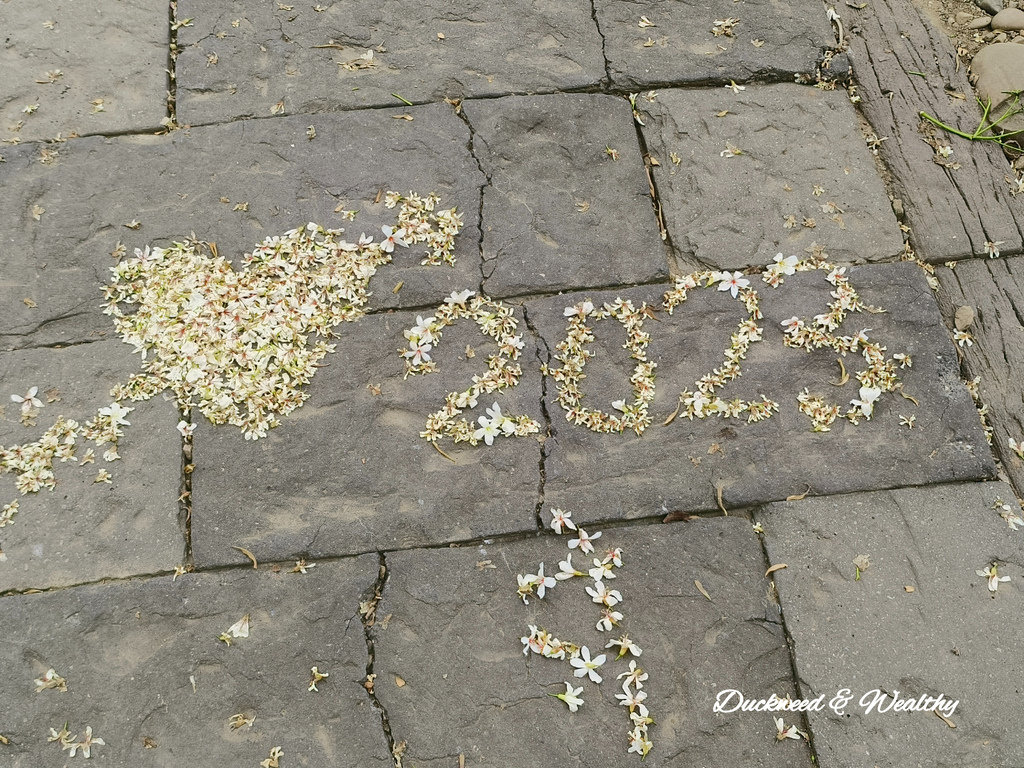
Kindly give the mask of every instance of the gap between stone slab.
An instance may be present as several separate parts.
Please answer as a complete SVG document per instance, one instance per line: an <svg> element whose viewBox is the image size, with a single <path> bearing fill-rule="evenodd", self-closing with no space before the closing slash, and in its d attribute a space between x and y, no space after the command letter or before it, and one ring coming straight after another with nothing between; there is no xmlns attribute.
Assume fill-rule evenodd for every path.
<svg viewBox="0 0 1024 768"><path fill-rule="evenodd" d="M545 426L543 440L540 444L538 499L535 511L537 530L543 530L545 526L542 517L542 512L545 500L546 466L548 455L547 440L553 436L553 429L552 420L547 407L547 384L548 376L542 374L541 382L540 406ZM527 306L523 305L524 322L534 337L537 344L536 349L537 362L541 364L542 370L551 363L552 356L549 347L530 319ZM541 347L547 360L541 360Z"/></svg>
<svg viewBox="0 0 1024 768"><path fill-rule="evenodd" d="M791 678L795 688L797 699L805 699L802 683L797 666L794 643L793 638L786 623L784 610L775 580L775 574L770 573L770 592L779 611L779 622L783 631L788 650L791 669ZM811 759L812 765L820 765L810 720L807 712L800 712L801 729L808 735L808 747L811 753ZM763 564L766 571L772 566L766 546L764 533L756 534L763 556ZM757 516L764 506L758 506L753 513L753 517L758 523Z"/></svg>
<svg viewBox="0 0 1024 768"><path fill-rule="evenodd" d="M193 458L193 445L191 436L182 435L182 444L181 477L179 500L179 526L181 527L184 540L183 560L186 571L190 572L194 571L194 559L192 543L192 477L195 466L192 462ZM181 420L191 422L191 414L181 413Z"/></svg>
<svg viewBox="0 0 1024 768"><path fill-rule="evenodd" d="M666 251L666 260L672 277L695 271L711 269L711 265L704 263L692 253L688 255L689 263L684 266L680 262L671 234L664 222L664 208L656 179L650 161L650 154L646 139L638 122L634 117L633 125L650 187L652 209L655 215Z"/></svg>
<svg viewBox="0 0 1024 768"><path fill-rule="evenodd" d="M168 12L169 34L169 41L167 75L167 93L166 97L167 117L171 126L176 126L176 100L177 96L176 73L176 59L178 54L176 25L177 21L177 0L169 0Z"/></svg>
<svg viewBox="0 0 1024 768"><path fill-rule="evenodd" d="M304 112L287 112L277 115L244 115L225 120L210 122L197 122L179 126L175 121L173 129L161 125L120 130L92 132L79 134L75 138L101 137L108 138L162 135L195 127L211 127L247 121L275 120L290 117L325 115L395 109L406 105L400 102L393 105L372 105L356 107L341 107ZM463 103L494 100L519 96L546 96L562 94L599 94L615 96L627 99L631 91L627 88L604 86L599 84L552 90L511 91L498 94L488 94L462 98ZM696 91L728 86L732 78L726 80L710 79L698 81L668 81L645 84L641 90L648 91L663 89ZM778 73L773 70L736 83L738 84L755 85L772 85L792 83L792 73ZM59 143L51 139L31 139L19 143L18 146ZM412 106L428 106L442 102L434 100L413 101ZM172 82L176 95L176 78ZM171 33L176 38L176 31Z"/></svg>
<svg viewBox="0 0 1024 768"><path fill-rule="evenodd" d="M475 150L475 143L476 133L468 117L462 108L461 100L452 106L455 116L464 123L469 133L469 140L467 144L467 150L470 154L484 180L479 189L478 216L478 270L480 274L480 280L478 288L478 295L484 295L484 226L483 222L484 210L484 190L492 185L492 179L485 171Z"/></svg>
<svg viewBox="0 0 1024 768"><path fill-rule="evenodd" d="M374 671L375 649L371 629L376 620L376 609L383 596L388 574L385 553L378 551L379 569L377 578L372 587L366 603L370 609L364 611L361 604L359 614L363 625L367 656L366 675L364 686L372 705L379 714L383 732L393 759L396 765L400 765L401 750L404 746L404 741L397 745L395 741L386 709L376 695L374 688L377 675Z"/></svg>

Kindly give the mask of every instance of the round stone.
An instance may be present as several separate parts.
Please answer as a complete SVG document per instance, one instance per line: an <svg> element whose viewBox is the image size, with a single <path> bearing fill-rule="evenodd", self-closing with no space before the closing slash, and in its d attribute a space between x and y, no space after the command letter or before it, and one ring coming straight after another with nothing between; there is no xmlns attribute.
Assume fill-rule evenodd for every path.
<svg viewBox="0 0 1024 768"><path fill-rule="evenodd" d="M1024 10L1016 8L1007 8L997 13L991 22L992 28L996 30L1016 31L1020 30L1024 30Z"/></svg>

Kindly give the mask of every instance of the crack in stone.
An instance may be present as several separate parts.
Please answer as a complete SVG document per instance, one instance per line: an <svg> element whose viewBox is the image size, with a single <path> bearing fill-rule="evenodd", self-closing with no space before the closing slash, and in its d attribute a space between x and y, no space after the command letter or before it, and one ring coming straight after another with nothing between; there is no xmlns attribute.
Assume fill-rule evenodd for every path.
<svg viewBox="0 0 1024 768"><path fill-rule="evenodd" d="M601 40L602 60L603 58L605 73L605 81L602 85L606 88L610 86L612 81L610 70L610 63L607 55L606 46L606 39L601 28L596 9L596 0L590 0L592 18L594 22L596 30Z"/></svg>
<svg viewBox="0 0 1024 768"><path fill-rule="evenodd" d="M791 676L796 692L796 699L804 699L804 689L812 688L799 676L795 652L795 642L786 621L780 595L776 585L775 574L771 573L770 578L771 587L775 597L775 601L778 608L778 620L777 625L781 627L787 646L791 670ZM808 748L811 754L811 760L814 765L820 765L819 758L815 746L815 740L809 717L806 712L802 712L800 716L802 729L808 736ZM767 572L771 563L764 535L757 535L763 557L763 566ZM756 512L760 512L760 508L753 514L756 522L761 522ZM766 612L765 623L777 624L769 620Z"/></svg>
<svg viewBox="0 0 1024 768"><path fill-rule="evenodd" d="M540 405L545 424L544 440L540 444L538 500L535 512L537 526L538 530L543 531L545 527L542 514L545 497L546 475L546 462L548 455L547 440L553 436L553 424L547 406L547 391L548 375L541 375L541 388ZM531 320L526 305L522 307L525 324L538 342L536 357L542 366L549 366L552 358L550 348ZM541 360L541 346L546 359Z"/></svg>
<svg viewBox="0 0 1024 768"><path fill-rule="evenodd" d="M470 135L467 148L479 171L484 178L484 183L480 185L478 208L478 245L480 281L478 291L480 295L484 295L484 282L486 278L484 274L484 228L483 220L484 198L485 189L491 185L492 181L490 175L486 173L475 150L475 131L470 121L462 108L461 102L454 106L455 115L465 124Z"/></svg>
<svg viewBox="0 0 1024 768"><path fill-rule="evenodd" d="M371 629L375 620L375 611L382 597L388 576L386 560L384 552L378 552L379 564L379 572L368 601L369 610L362 610L362 605L359 612L363 625L367 654L366 677L367 685L363 685L373 706L379 714L381 718L382 729L396 766L400 766L400 760L396 752L397 747L392 731L387 711L376 695L374 688L376 673L374 672L375 648Z"/></svg>

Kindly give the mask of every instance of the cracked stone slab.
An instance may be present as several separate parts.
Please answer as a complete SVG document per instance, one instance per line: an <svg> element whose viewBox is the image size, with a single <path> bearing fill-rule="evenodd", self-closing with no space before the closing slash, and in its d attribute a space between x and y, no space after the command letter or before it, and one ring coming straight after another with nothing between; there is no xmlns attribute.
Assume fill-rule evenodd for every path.
<svg viewBox="0 0 1024 768"><path fill-rule="evenodd" d="M774 574L794 651L797 672L809 698L824 694L826 703L845 687L856 695L842 717L829 710L808 713L821 768L872 768L884 759L886 765L927 765L945 768L968 765L1020 765L1024 760L1024 747L1019 738L1024 720L1017 705L1024 676L1015 660L1024 558L1022 532L1012 532L991 506L997 497L1016 505L1013 491L1006 483L980 483L890 491L772 504L759 513L771 562L786 562L789 567ZM859 699L876 688L908 700L924 695L960 701L951 717L955 731L931 712L865 712ZM1011 577L993 597L976 571L997 560L999 575ZM870 567L857 578L854 557L870 555Z"/></svg>
<svg viewBox="0 0 1024 768"><path fill-rule="evenodd" d="M394 5L364 0L313 7L309 4L265 4L239 9L233 3L184 0L178 6L178 19L194 17L191 24L178 30L177 106L180 123L207 123L247 116L269 116L279 100L288 114L396 105L400 97L415 103L521 92L551 91L597 85L606 75L601 40L587 0L539 4L520 0L499 4L464 2L455 7L443 0ZM373 66L359 58L372 50Z"/></svg>
<svg viewBox="0 0 1024 768"><path fill-rule="evenodd" d="M973 310L974 320L966 330L974 338L970 345L959 348L969 377L980 377L979 388L982 403L988 406L988 417L993 430L993 444L1002 461L1002 467L1016 487L1024 489L1024 462L1010 447L1010 441L1024 442L1024 385L1018 373L1024 363L1024 307L1021 300L1024 289L1024 258L976 260L961 262L953 270L941 266L935 270L941 286L938 297L948 327L954 328L954 317L958 308L968 306Z"/></svg>
<svg viewBox="0 0 1024 768"><path fill-rule="evenodd" d="M882 0L869 6L849 6L842 11L844 21L858 33L848 35L851 61L856 70L861 106L881 144L878 150L892 176L892 183L905 211L913 245L922 259L935 263L971 256L985 256L985 241L1002 241L1001 249L1006 255L1020 253L1024 244L1024 197L1011 195L1013 172L1001 148L989 141L964 141L935 127L919 117L924 111L946 124L971 133L979 124L980 114L966 68L946 32L914 5L892 0ZM954 153L945 159L934 150L948 145ZM966 95L956 99L950 94Z"/></svg>
<svg viewBox="0 0 1024 768"><path fill-rule="evenodd" d="M478 209L483 178L467 149L469 131L447 105L433 105L394 112L390 110L254 121L177 131L170 135L83 139L59 145L59 158L51 165L40 164L38 148L23 146L8 152L0 187L0 247L5 267L0 298L7 320L0 332L0 348L86 341L113 329L100 306L116 243L123 242L130 253L149 244L168 245L193 233L200 239L217 243L221 255L235 260L264 239L312 221L345 230L352 241L364 231L381 239L380 225L394 225L398 211L384 209L384 190L440 194L442 207L458 207L466 224L455 244L456 267L420 266L423 248L396 249L394 262L381 268L370 284L370 308L424 305L438 301L456 288L479 286ZM360 211L354 221L345 221L335 209ZM407 112L415 117L413 122L391 119ZM310 141L306 129L313 124L316 138ZM25 297L37 302L34 309L22 303ZM125 228L136 221L139 229Z"/></svg>
<svg viewBox="0 0 1024 768"><path fill-rule="evenodd" d="M752 78L791 80L796 73L812 73L824 50L835 46L835 37L821 5L811 0L780 3L769 0L750 0L738 5L730 0L715 0L698 4L659 0L638 4L629 0L593 0L597 18L604 40L610 75L616 86L635 89L672 83L742 82ZM732 35L714 35L715 21L738 18ZM641 14L653 25L644 27Z"/></svg>
<svg viewBox="0 0 1024 768"><path fill-rule="evenodd" d="M4 43L0 53L0 68L5 73L0 89L0 139L45 140L60 135L156 130L166 116L167 60L170 39L167 3L160 0L128 0L112 6L68 2L59 4L5 3L0 8L0 29L4 29ZM26 113L24 108L37 104L37 109Z"/></svg>
<svg viewBox="0 0 1024 768"><path fill-rule="evenodd" d="M639 283L668 277L666 250L660 236L628 101L601 94L557 94L475 102L462 105L474 131L474 150L489 181L483 192L483 288L492 295L513 295L533 292ZM606 153L606 147L618 151L617 161Z"/></svg>
<svg viewBox="0 0 1024 768"><path fill-rule="evenodd" d="M409 347L402 331L413 326L424 312L371 315L341 329L335 354L329 356L308 387L311 398L260 441L245 441L237 427L212 427L204 418L194 436L192 539L196 564L205 565L246 562L233 545L249 548L260 560L347 554L461 540L514 531L535 530L540 478L540 446L536 436L497 439L492 446L441 441L440 446L455 463L419 436L429 414L441 408L447 393L467 389L474 375L486 370L486 358L495 347L470 321L462 320L449 328L431 353L439 372L403 380L404 362L398 352ZM542 422L541 387L536 345L517 311L526 346L520 359L524 373L518 386L482 397L464 416L474 424L495 401L506 415L524 414ZM475 358L465 360L465 347L472 346Z"/></svg>
<svg viewBox="0 0 1024 768"><path fill-rule="evenodd" d="M959 376L959 362L922 272L910 263L855 267L849 270L850 282L866 303L888 310L882 314L851 314L836 333L853 336L865 328L892 353L910 354L913 368L898 370L905 392L918 400L920 406L889 392L877 402L874 417L856 426L840 417L826 433L812 433L810 419L798 411L797 395L804 389L844 408L859 395L856 373L864 368L863 357L849 355L844 363L851 380L843 387L830 385L841 377L836 354L826 351L809 352L784 346L781 322L795 315L807 320L826 309L832 288L821 271L797 273L776 290L751 276L761 298L763 340L752 345L742 365L742 377L719 390L724 399L758 400L762 394L779 403L780 411L765 421L749 425L745 419L677 419L664 427L683 389L694 390L696 380L720 365L738 323L749 317L741 304L727 293L698 289L670 316L662 310L642 328L652 336L647 358L657 363L656 395L649 412L654 423L639 437L632 432L603 435L566 421L553 381L547 385L547 405L554 432L545 444L545 504L572 510L584 521L642 517L673 512L717 509L717 487L722 487L722 503L730 509L806 493L820 495L958 480L991 478L996 471L973 404ZM629 380L634 365L622 348L622 327L611 318L590 325L596 337L582 387L584 407L612 410L612 401L632 398ZM563 309L588 298L598 304L620 297L660 305L663 290L652 286L615 292L570 294L527 303L527 312L552 355L565 335ZM900 425L901 415L916 416L915 429Z"/></svg>
<svg viewBox="0 0 1024 768"><path fill-rule="evenodd" d="M157 399L134 405L117 448L122 459L109 463L102 458L106 448L79 439L76 455L81 460L89 447L96 451L95 463L78 466L75 461L54 462L56 488L22 496L15 487L13 474L0 474L0 507L16 499L20 506L12 521L0 529L0 546L7 559L0 563L0 591L40 589L169 570L182 562L185 542L178 520L182 457L181 438L175 427L179 416L173 404ZM7 447L36 442L61 414L82 424L96 416L97 409L111 404L110 388L126 381L136 368L137 360L126 345L111 340L60 349L34 349L0 353L0 398L0 445ZM32 427L20 424L20 406L9 399L10 394L24 395L32 386L38 387L37 397L44 404ZM101 468L113 475L111 484L93 482Z"/></svg>
<svg viewBox="0 0 1024 768"><path fill-rule="evenodd" d="M305 575L262 566L259 573L244 569L141 580L0 598L5 617L5 639L0 655L5 673L0 683L0 721L11 744L4 747L7 764L19 768L67 765L69 761L57 744L45 741L49 730L68 721L71 733L82 735L87 724L106 744L93 748L92 759L119 765L258 765L276 745L284 750L282 765L333 766L338 764L383 767L393 765L378 713L363 686L367 668L367 649L358 606L375 584L379 559L372 555L345 561L319 563ZM33 681L51 667L66 679L68 691L34 691ZM246 614L251 616L249 637L233 639L230 648L216 638ZM312 666L330 673L314 693L307 690ZM237 713L256 718L252 725L231 730L228 719Z"/></svg>
<svg viewBox="0 0 1024 768"><path fill-rule="evenodd" d="M639 764L638 757L627 755L629 722L625 708L613 697L622 690L614 675L628 670L628 658L614 661L615 651L598 650L621 633L601 633L594 627L600 611L585 592L589 577L560 582L544 598L524 606L516 594L516 573L533 573L541 561L550 575L568 553L567 537L543 536L531 540L480 545L459 549L414 550L387 555L388 576L373 628L377 696L387 711L394 738L407 741L406 762L425 767L454 765L462 753L467 765L582 766ZM646 702L656 723L649 731L655 746L646 760L660 766L720 765L811 766L810 754L802 743L775 744L775 727L769 714L717 715L711 710L720 689L737 688L763 697L793 693L790 661L776 604L767 599L764 558L748 519L715 517L679 525L610 529L596 542L600 555L605 548L623 547L622 566L609 584L622 593L623 630L643 649L637 664L648 673ZM520 639L533 623L563 639L609 654L601 685L576 679L568 662L523 654ZM564 692L566 679L583 688L584 704L575 715L549 694ZM583 569L590 560L575 551L573 564ZM710 594L710 601L700 593L695 580Z"/></svg>
<svg viewBox="0 0 1024 768"><path fill-rule="evenodd" d="M652 170L661 198L666 226L678 256L722 269L737 269L770 262L779 251L800 253L813 242L824 246L833 261L841 263L887 259L903 251L903 241L891 204L864 143L855 111L844 92L828 92L794 84L751 86L737 94L728 89L659 91L653 103L641 97L637 102L646 113L644 133L652 155L661 163ZM742 154L728 157L730 148L742 150ZM813 228L803 223L812 218Z"/></svg>

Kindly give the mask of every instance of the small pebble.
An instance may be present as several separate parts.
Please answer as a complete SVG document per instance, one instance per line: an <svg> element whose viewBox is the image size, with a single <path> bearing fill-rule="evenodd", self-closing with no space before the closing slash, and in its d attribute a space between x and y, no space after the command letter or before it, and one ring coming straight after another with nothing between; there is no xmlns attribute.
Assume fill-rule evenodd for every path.
<svg viewBox="0 0 1024 768"><path fill-rule="evenodd" d="M987 17L978 17L970 21L967 25L969 29L980 29L985 28L989 26L991 22L991 18Z"/></svg>
<svg viewBox="0 0 1024 768"><path fill-rule="evenodd" d="M996 34L992 41L994 43L1003 43L1007 42L1007 36L1005 32L1001 32Z"/></svg>
<svg viewBox="0 0 1024 768"><path fill-rule="evenodd" d="M973 308L966 305L960 307L956 310L954 319L956 330L965 331L973 324L975 314Z"/></svg>
<svg viewBox="0 0 1024 768"><path fill-rule="evenodd" d="M956 23L962 26L968 24L973 18L971 14L964 12L960 12L956 14L955 19Z"/></svg>

